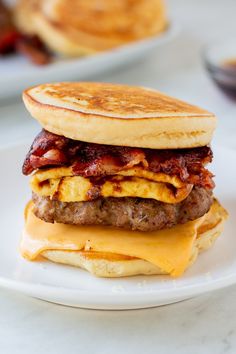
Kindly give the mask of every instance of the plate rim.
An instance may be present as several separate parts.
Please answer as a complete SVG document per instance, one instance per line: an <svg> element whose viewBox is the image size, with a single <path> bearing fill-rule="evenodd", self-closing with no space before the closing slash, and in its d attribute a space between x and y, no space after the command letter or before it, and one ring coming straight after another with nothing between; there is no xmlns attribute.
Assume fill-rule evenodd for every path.
<svg viewBox="0 0 236 354"><path fill-rule="evenodd" d="M21 282L14 280L0 277L0 286L6 289L13 290L25 295L42 300L58 304L74 307L94 309L113 310L122 310L147 308L160 306L170 304L208 293L231 286L236 283L236 275L210 282L207 287L196 285L186 287L182 287L178 289L166 290L155 292L155 290L151 291L134 292L130 291L128 293L120 291L114 292L96 292L96 296L94 297L93 292L54 286L38 284L32 284L25 282ZM60 292L58 296L58 289L60 289Z"/></svg>
<svg viewBox="0 0 236 354"><path fill-rule="evenodd" d="M117 54L121 53L123 54L139 50L144 47L152 48L156 48L164 42L168 41L175 37L180 31L180 26L173 21L172 20L166 30L154 36L131 42L127 44L106 51L100 52L90 56L85 56L74 58L63 58L58 61L56 61L49 65L48 66L40 67L34 65L30 65L27 69L29 70L21 72L19 76L17 76L17 80L29 80L33 77L39 78L42 74L45 75L52 75L61 70L66 71L67 68L70 67L70 71L78 68L85 63L91 62L91 66L95 60L99 65L99 60L102 60L107 57L109 59L117 56ZM9 80L16 80L15 73L9 73L6 75L4 75L0 82L3 83ZM18 56L19 60L22 56ZM7 60L7 57L2 60ZM1 69L0 72L1 75Z"/></svg>

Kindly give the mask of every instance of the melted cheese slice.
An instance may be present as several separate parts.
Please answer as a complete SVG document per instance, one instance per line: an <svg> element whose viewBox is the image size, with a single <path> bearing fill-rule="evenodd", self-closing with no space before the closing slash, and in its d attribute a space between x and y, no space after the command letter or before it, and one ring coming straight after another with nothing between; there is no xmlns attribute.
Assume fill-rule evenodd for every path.
<svg viewBox="0 0 236 354"><path fill-rule="evenodd" d="M182 201L188 196L192 189L192 185L183 183L177 176L170 176L163 173L155 173L139 168L134 168L121 171L110 179L106 180L97 187L91 182L89 178L85 178L80 176L74 176L71 168L62 167L60 168L53 168L38 171L31 177L31 189L39 195L57 199L63 202L78 202L91 200L94 192L96 197L134 197L154 199L166 203L177 203Z"/></svg>
<svg viewBox="0 0 236 354"><path fill-rule="evenodd" d="M61 224L57 223L53 224L47 223L36 217L32 211L33 205L31 201L26 208L25 215L26 220L20 247L22 255L29 260L34 260L43 252L47 250L55 250L78 251L83 250L97 252L113 253L145 260L157 266L167 273L173 276L178 276L182 274L191 262L193 254L195 240L200 236L198 231L202 228L205 232L214 226L221 220L218 211L220 206L216 201L213 205L210 211L203 217L191 222L168 229L151 232L142 232L130 231L108 227L90 226L80 226Z"/></svg>

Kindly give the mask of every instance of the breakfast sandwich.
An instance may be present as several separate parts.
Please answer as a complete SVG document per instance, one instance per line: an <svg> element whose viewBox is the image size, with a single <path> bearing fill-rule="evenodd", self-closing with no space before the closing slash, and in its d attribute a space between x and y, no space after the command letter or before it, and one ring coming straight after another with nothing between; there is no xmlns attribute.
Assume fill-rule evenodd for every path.
<svg viewBox="0 0 236 354"><path fill-rule="evenodd" d="M21 253L28 260L35 260L41 256L55 262L84 268L95 275L105 277L117 277L141 274L168 274L172 276L180 276L195 260L199 252L210 247L221 232L228 213L213 196L214 183L212 174L206 167L214 159L210 144L216 124L216 117L207 111L147 88L103 83L70 82L64 83L46 84L27 89L23 94L23 99L27 109L42 126L42 130L35 139L25 159L23 166L23 173L30 176L30 182L32 197L25 210L25 225L21 242Z"/></svg>
<svg viewBox="0 0 236 354"><path fill-rule="evenodd" d="M39 1L35 0L19 0L15 8L15 21L19 30L24 33L38 36L53 52L66 56L78 56L106 50L138 40L154 36L164 31L167 26L165 7L163 0L99 0L43 0Z"/></svg>

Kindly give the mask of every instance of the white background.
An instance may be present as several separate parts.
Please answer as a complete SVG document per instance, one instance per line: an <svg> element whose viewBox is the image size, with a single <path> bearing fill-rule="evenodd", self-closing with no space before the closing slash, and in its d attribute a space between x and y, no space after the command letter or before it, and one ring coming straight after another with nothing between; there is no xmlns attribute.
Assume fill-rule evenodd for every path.
<svg viewBox="0 0 236 354"><path fill-rule="evenodd" d="M173 305L145 310L110 312L74 309L51 304L19 295L0 289L0 354L33 353L110 353L200 353L236 353L236 347L236 286L233 287ZM182 33L172 42L160 49L150 57L136 64L96 78L96 80L110 81L150 86L204 107L216 113L219 119L218 130L215 137L215 144L222 144L236 148L236 104L222 96L207 77L201 59L201 51L204 45L211 41L224 36L236 36L236 0L168 0L170 18L182 26ZM36 123L29 119L23 107L17 100L1 103L0 113L1 127L0 139L3 146L28 136L33 136L39 129Z"/></svg>

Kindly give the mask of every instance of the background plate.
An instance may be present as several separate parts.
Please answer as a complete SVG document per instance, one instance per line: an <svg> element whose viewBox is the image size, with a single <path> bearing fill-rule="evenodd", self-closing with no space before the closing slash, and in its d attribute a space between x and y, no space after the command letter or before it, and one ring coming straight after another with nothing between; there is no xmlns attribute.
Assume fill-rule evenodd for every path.
<svg viewBox="0 0 236 354"><path fill-rule="evenodd" d="M124 64L128 64L150 54L155 49L161 46L174 37L178 33L178 29L175 25L171 24L167 30L158 36L136 42L105 52L90 56L73 59L60 59L48 65L40 67L30 63L27 59L19 55L8 56L0 58L0 99L19 94L26 87L47 82L60 81L81 80L117 67Z"/></svg>
<svg viewBox="0 0 236 354"><path fill-rule="evenodd" d="M0 164L1 168L0 181L2 202L0 208L1 222L0 275L0 285L10 288L41 299L71 306L99 309L130 309L150 307L176 302L200 294L232 284L236 282L236 244L235 240L236 220L235 214L236 198L236 186L235 182L236 166L232 161L236 161L236 151L222 147L214 149L215 155L215 160L211 167L216 176L216 195L228 210L231 216L226 224L225 230L212 249L200 255L196 263L180 278L174 279L164 276L142 276L119 279L106 279L96 278L83 270L67 266L59 265L48 262L29 262L21 258L18 251L19 241L23 224L23 211L26 201L30 199L30 193L27 178L21 175L21 165L30 144L5 148L0 150Z"/></svg>

